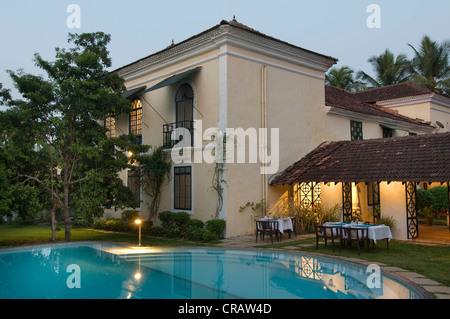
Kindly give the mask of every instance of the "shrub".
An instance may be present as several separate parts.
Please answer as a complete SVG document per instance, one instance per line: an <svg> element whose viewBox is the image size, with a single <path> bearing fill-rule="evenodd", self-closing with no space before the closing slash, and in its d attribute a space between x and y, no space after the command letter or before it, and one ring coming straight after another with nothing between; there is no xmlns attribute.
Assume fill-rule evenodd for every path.
<svg viewBox="0 0 450 319"><path fill-rule="evenodd" d="M337 204L331 208L327 208L329 207L323 205L319 205L314 211L319 224L321 225L327 222L335 222L339 221L339 213L341 206Z"/></svg>
<svg viewBox="0 0 450 319"><path fill-rule="evenodd" d="M160 226L154 226L156 227L152 227L148 230L147 234L151 236L161 237L165 235L165 230Z"/></svg>
<svg viewBox="0 0 450 319"><path fill-rule="evenodd" d="M174 223L173 218L173 213L169 211L160 212L158 216L162 223L162 227L165 228L170 228L173 224Z"/></svg>
<svg viewBox="0 0 450 319"><path fill-rule="evenodd" d="M220 239L222 235L223 234L219 235L215 232L207 230L207 231L204 232L203 236L203 240L207 242L210 241L214 241L219 239L219 237Z"/></svg>
<svg viewBox="0 0 450 319"><path fill-rule="evenodd" d="M149 234L153 226L153 221L149 220L147 220L142 222L141 230L143 234Z"/></svg>
<svg viewBox="0 0 450 319"><path fill-rule="evenodd" d="M106 227L106 220L100 219L102 220L98 220L93 223L93 228L96 229L105 229Z"/></svg>
<svg viewBox="0 0 450 319"><path fill-rule="evenodd" d="M188 225L190 228L193 227L202 229L204 226L204 222L200 220L196 219L191 219L188 221Z"/></svg>
<svg viewBox="0 0 450 319"><path fill-rule="evenodd" d="M382 217L378 219L377 218L376 225L383 225L383 224L390 227L391 230L393 230L395 226L395 220L392 216Z"/></svg>
<svg viewBox="0 0 450 319"><path fill-rule="evenodd" d="M211 232L217 235L218 238L222 238L224 229L225 229L226 224L225 220L217 219L213 219L215 220L210 220L205 223L206 230L207 232ZM206 236L206 231L205 234Z"/></svg>
<svg viewBox="0 0 450 319"><path fill-rule="evenodd" d="M120 218L108 218L105 224L106 230L111 231L116 231L121 232L125 230L125 225L122 219Z"/></svg>
<svg viewBox="0 0 450 319"><path fill-rule="evenodd" d="M434 207L437 211L441 212L448 209L449 205L448 200L448 191L447 187L443 186L438 186L440 187L435 187L428 190L428 192L432 194L434 196L435 200L435 201L434 205L429 205Z"/></svg>
<svg viewBox="0 0 450 319"><path fill-rule="evenodd" d="M186 239L195 241L199 241L203 240L204 235L205 231L204 231L203 227L197 227L193 226L188 228L185 235Z"/></svg>
<svg viewBox="0 0 450 319"><path fill-rule="evenodd" d="M316 217L313 209L311 208L307 208L296 206L292 208L293 217L294 215L295 219L295 223L294 227L297 231L298 233L302 234L306 234L313 230L313 226L316 221L317 221L317 217Z"/></svg>
<svg viewBox="0 0 450 319"><path fill-rule="evenodd" d="M74 227L79 226L77 227L88 228L94 227L94 221L92 221L88 219L81 218L77 218L73 220L72 224Z"/></svg>
<svg viewBox="0 0 450 319"><path fill-rule="evenodd" d="M434 194L428 190L421 189L417 189L416 193L417 207L418 211L422 211L424 207L428 207L435 206L436 200Z"/></svg>
<svg viewBox="0 0 450 319"><path fill-rule="evenodd" d="M93 227L96 229L101 229L109 231L124 231L125 227L125 225L122 220L121 218L109 218L105 220L98 220L94 222Z"/></svg>
<svg viewBox="0 0 450 319"><path fill-rule="evenodd" d="M190 220L190 216L188 213L184 212L178 212L173 214L172 218L174 225L182 230L187 228L189 220Z"/></svg>
<svg viewBox="0 0 450 319"><path fill-rule="evenodd" d="M164 228L164 233L166 237L171 238L173 238L182 237L183 233L179 227L173 226L172 227L165 229Z"/></svg>

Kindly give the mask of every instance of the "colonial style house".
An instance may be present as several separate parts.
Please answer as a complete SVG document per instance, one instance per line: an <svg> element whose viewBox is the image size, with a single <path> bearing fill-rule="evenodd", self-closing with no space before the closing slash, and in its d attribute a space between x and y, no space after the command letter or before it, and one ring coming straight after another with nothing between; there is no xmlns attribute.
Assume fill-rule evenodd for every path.
<svg viewBox="0 0 450 319"><path fill-rule="evenodd" d="M183 157L191 160L179 161L172 158L171 177L163 187L159 211L184 211L201 220L220 218L226 220L226 237L253 234L255 218L266 214L279 214L283 203L292 198L293 190L304 182L320 184L322 200L334 203L339 196L331 191L330 182L340 183L340 180L290 180L288 184L274 181L278 176L325 141L358 140L435 133L438 127L427 122L411 118L351 93L324 85L324 74L338 59L311 51L266 35L234 20L223 21L207 30L116 70L124 78L127 90L124 95L132 105L132 112L106 121L110 134L131 133L137 135L142 143L158 147L164 145L169 155L183 141ZM219 166L206 158L219 150L210 148L214 134L228 132L227 128L239 133L242 138L226 135L226 161ZM132 175L125 171L122 175L124 181L142 201L140 209L142 218L148 217L148 196ZM242 208L248 202L269 204L269 212ZM189 139L176 137L180 130L189 133ZM243 154L236 152L230 156L229 147L244 150ZM192 160L199 153L199 160ZM157 216L151 216L157 224ZM115 212L107 212L108 217Z"/></svg>

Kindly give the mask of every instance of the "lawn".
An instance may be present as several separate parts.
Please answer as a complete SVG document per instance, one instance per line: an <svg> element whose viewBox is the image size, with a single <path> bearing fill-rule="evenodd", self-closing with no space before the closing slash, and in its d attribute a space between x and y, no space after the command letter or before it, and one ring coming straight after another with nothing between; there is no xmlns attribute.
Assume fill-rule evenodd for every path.
<svg viewBox="0 0 450 319"><path fill-rule="evenodd" d="M45 244L50 243L51 233L50 226L42 225L25 226L11 225L0 225L0 247L39 244ZM115 242L133 244L138 245L138 234L128 233L107 232L98 230L81 228L71 228L71 241L98 241ZM152 237L143 235L141 241L142 245L149 246L166 246L201 245L201 243L196 243L184 241L179 239L175 239ZM64 231L63 229L56 232L56 242L64 242Z"/></svg>

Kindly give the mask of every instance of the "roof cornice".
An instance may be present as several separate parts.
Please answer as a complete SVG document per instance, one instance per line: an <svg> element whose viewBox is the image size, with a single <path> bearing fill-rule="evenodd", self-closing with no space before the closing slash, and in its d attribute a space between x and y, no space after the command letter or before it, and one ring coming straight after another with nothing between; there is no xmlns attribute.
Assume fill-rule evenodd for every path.
<svg viewBox="0 0 450 319"><path fill-rule="evenodd" d="M134 79L146 74L165 68L190 58L219 48L223 45L228 44L254 52L317 71L325 72L338 60L290 44L264 35L258 32L254 32L228 24L221 24L177 44L171 45L165 49L137 61L115 70L118 74L128 80Z"/></svg>
<svg viewBox="0 0 450 319"><path fill-rule="evenodd" d="M446 107L450 109L450 98L446 96L436 93L432 92L432 93L413 96L409 96L400 98L387 100L377 101L377 105L383 106L387 108L399 107L409 105L425 103L432 103Z"/></svg>

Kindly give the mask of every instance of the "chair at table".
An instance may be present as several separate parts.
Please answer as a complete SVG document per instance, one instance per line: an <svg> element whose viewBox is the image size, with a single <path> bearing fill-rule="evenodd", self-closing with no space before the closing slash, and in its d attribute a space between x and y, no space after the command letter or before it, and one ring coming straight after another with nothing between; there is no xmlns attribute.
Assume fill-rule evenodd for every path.
<svg viewBox="0 0 450 319"><path fill-rule="evenodd" d="M290 217L290 218L292 222L293 230L295 238L297 236L296 227L296 217ZM289 238L291 238L291 234L289 231Z"/></svg>
<svg viewBox="0 0 450 319"><path fill-rule="evenodd" d="M258 235L259 235L261 240L264 240L265 235L269 235L271 239L272 244L273 242L273 236L275 235L278 241L279 230L278 227L278 221L264 220L257 220L256 223L256 243L258 239Z"/></svg>
<svg viewBox="0 0 450 319"><path fill-rule="evenodd" d="M366 227L343 227L341 231L341 244L340 253L344 241L348 242L349 247L351 248L351 243L356 241L357 245L358 253L360 256L360 249L361 243L367 242L366 243L368 252L370 252L369 246L368 228Z"/></svg>
<svg viewBox="0 0 450 319"><path fill-rule="evenodd" d="M333 247L333 251L335 251L335 239L340 241L338 242L341 243L341 227L329 226L321 225L323 226L317 225L315 225L316 241L316 249L318 249L319 238L323 239L325 243L325 247L327 247L327 243L328 239L331 239Z"/></svg>

